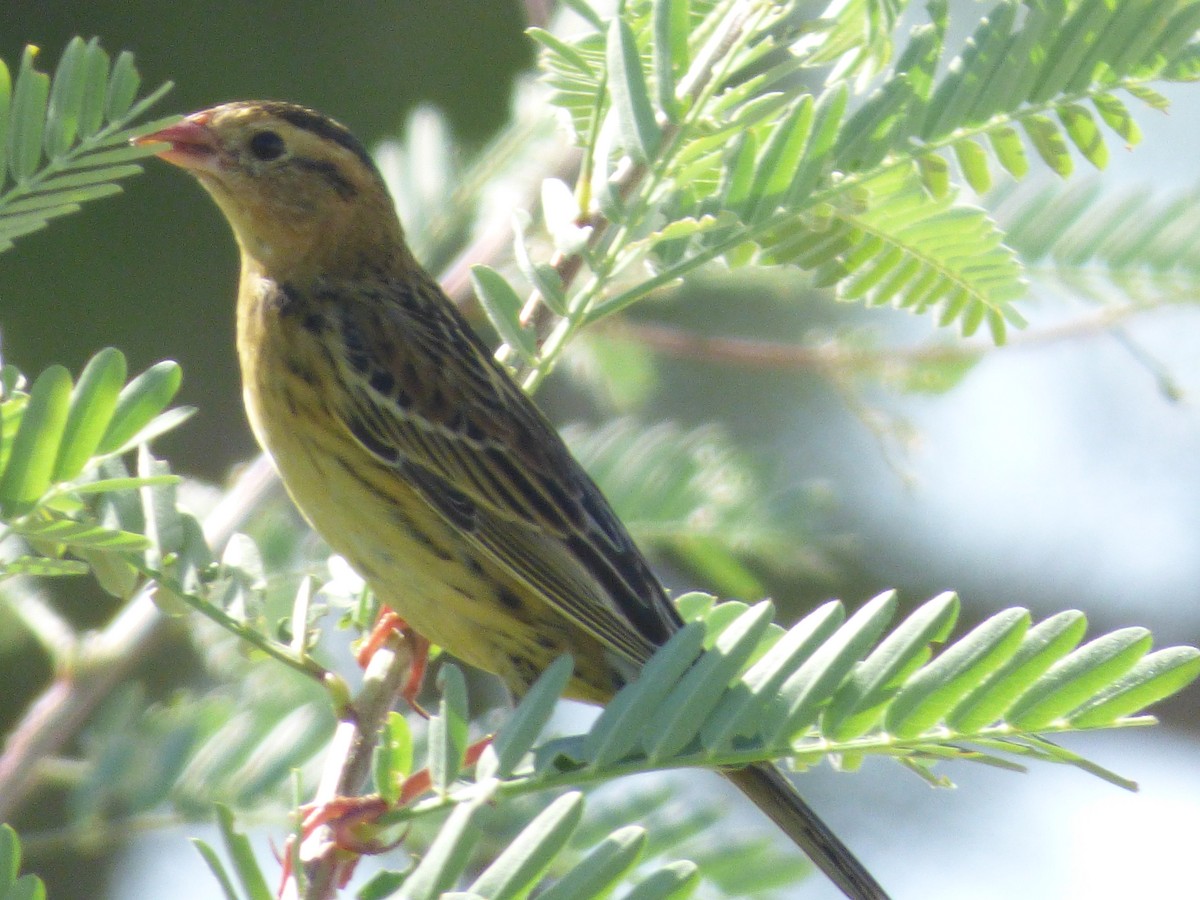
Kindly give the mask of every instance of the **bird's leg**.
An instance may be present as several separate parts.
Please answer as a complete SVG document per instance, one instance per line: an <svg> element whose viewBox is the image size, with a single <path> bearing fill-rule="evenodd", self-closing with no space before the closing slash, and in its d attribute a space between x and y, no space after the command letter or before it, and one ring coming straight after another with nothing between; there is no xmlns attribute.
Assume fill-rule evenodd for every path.
<svg viewBox="0 0 1200 900"><path fill-rule="evenodd" d="M401 786L400 794L394 807L378 794L361 797L339 797L327 802L301 806L302 820L299 838L301 844L320 827L328 826L333 844L344 857L339 864L339 886L344 887L352 874L358 857L383 853L398 846L407 835L407 831L393 841L380 841L370 833L370 826L383 814L391 809L409 804L432 789L432 778L429 769L425 768L408 777ZM279 897L292 876L293 845L296 839L295 834L287 840L281 858L283 872ZM490 745L493 736L489 735L472 744L465 750L463 767L468 768L476 764L485 748Z"/></svg>
<svg viewBox="0 0 1200 900"><path fill-rule="evenodd" d="M406 832L393 841L382 841L376 835L380 832L372 827L379 817L391 809L405 806L430 791L433 785L430 771L426 768L411 775L402 784L396 803L392 805L378 794L356 797L342 796L300 807L302 818L299 835L290 837L282 855L283 878L281 892L291 878L293 857L292 846L297 838L302 845L320 828L328 827L330 842L339 854L338 879L342 887L349 878L360 856L380 854L397 846L406 837ZM414 711L429 719L428 713L415 701L422 685L428 656L429 642L409 628L401 616L384 606L371 632L365 636L356 653L357 662L365 668L394 633L408 646L411 657L410 674L399 693ZM490 735L468 746L464 754L463 768L474 766L491 740Z"/></svg>
<svg viewBox="0 0 1200 900"><path fill-rule="evenodd" d="M394 632L408 645L411 658L410 675L400 695L412 709L427 720L430 716L417 701L424 679L429 649L429 641L410 629L404 619L388 607L383 606L372 630L363 640L356 653L356 659L361 668L365 669L373 656Z"/></svg>
<svg viewBox="0 0 1200 900"><path fill-rule="evenodd" d="M429 769L425 768L408 777L402 784L397 806L404 806L418 798L432 789L432 777ZM482 753L492 743L492 735L488 735L468 746L464 753L464 768L472 767L477 763Z"/></svg>

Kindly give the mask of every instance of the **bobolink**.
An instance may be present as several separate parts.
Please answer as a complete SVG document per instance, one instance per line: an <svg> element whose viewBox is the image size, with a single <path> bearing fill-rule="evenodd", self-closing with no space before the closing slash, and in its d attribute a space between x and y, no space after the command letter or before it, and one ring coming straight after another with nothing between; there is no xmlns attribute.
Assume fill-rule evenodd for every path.
<svg viewBox="0 0 1200 900"><path fill-rule="evenodd" d="M437 284L411 255L385 185L366 150L343 126L304 107L278 102L235 102L196 113L142 140L169 144L160 156L194 174L230 222L242 255L236 335L248 415L260 444L271 455L294 501L323 537L416 632L473 666L495 673L518 695L557 657L570 652L576 665L569 695L602 704L682 625L675 608L620 521L547 420L501 367ZM852 898L885 898L881 888L772 765L758 765L723 772L756 803Z"/></svg>

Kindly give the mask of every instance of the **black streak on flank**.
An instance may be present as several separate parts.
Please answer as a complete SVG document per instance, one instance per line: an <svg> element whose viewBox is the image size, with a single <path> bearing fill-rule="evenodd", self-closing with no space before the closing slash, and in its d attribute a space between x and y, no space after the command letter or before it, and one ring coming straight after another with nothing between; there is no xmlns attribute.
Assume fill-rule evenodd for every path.
<svg viewBox="0 0 1200 900"><path fill-rule="evenodd" d="M363 424L356 419L350 419L348 423L351 431L355 438L374 455L389 462L393 463L398 459L399 453L395 448L384 443L375 438Z"/></svg>
<svg viewBox="0 0 1200 900"><path fill-rule="evenodd" d="M393 376L385 370L375 370L370 377L369 383L372 388L381 394L386 396L391 394L395 386L395 382Z"/></svg>
<svg viewBox="0 0 1200 900"><path fill-rule="evenodd" d="M285 361L286 366L292 374L311 387L316 388L319 384L319 380L312 369L293 358L289 357ZM292 406L290 393L289 396L289 406ZM293 415L297 412L292 408Z"/></svg>
<svg viewBox="0 0 1200 900"><path fill-rule="evenodd" d="M500 586L497 592L497 598L502 605L509 610L516 611L520 609L522 605L521 599L512 591L506 587Z"/></svg>
<svg viewBox="0 0 1200 900"><path fill-rule="evenodd" d="M300 309L302 301L301 296L294 286L288 283L277 284L272 282L264 282L264 289L262 295L264 306L282 316L288 316L294 314Z"/></svg>
<svg viewBox="0 0 1200 900"><path fill-rule="evenodd" d="M300 168L314 173L325 179L339 196L344 200L353 200L358 194L358 190L342 173L335 163L327 161L297 157L292 160L293 164Z"/></svg>

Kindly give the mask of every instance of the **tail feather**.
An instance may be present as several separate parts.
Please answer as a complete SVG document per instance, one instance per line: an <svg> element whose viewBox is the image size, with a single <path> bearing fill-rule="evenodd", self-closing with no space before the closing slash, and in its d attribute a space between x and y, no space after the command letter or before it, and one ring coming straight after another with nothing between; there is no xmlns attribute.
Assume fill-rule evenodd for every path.
<svg viewBox="0 0 1200 900"><path fill-rule="evenodd" d="M775 765L763 764L722 772L797 844L817 867L852 900L890 900L885 891L851 852L806 803L784 774Z"/></svg>

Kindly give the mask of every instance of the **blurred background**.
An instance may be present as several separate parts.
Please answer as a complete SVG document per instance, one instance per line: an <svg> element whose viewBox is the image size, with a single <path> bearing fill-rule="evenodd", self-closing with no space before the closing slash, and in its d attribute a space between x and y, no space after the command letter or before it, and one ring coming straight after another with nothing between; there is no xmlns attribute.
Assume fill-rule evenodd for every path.
<svg viewBox="0 0 1200 900"><path fill-rule="evenodd" d="M781 507L803 507L793 577L762 575L789 618L831 595L856 605L889 586L899 589L907 610L944 588L961 592L966 626L1005 606L1024 605L1040 617L1068 607L1086 610L1094 633L1134 624L1152 627L1159 645L1200 642L1200 321L1191 305L1148 311L1127 321L1119 338L1087 326L1095 310L1039 289L1022 305L1033 336L1063 330L1058 340L1021 340L987 355L947 392L900 393L803 363L769 368L710 358L658 358L652 368L658 380L634 412L643 422L722 423ZM1200 864L1188 840L1200 818L1200 720L1194 688L1160 709L1161 728L1077 737L1069 745L1142 785L1136 797L1074 770L1037 766L1026 776L960 765L944 770L961 789L936 792L890 763L874 762L852 777L821 770L803 777L805 794L899 898L1039 898L1168 897L1200 882ZM0 56L13 67L26 43L39 44L49 69L71 35L99 36L108 51L133 50L148 88L170 78L178 84L157 113L185 112L234 98L284 98L332 113L371 146L397 133L417 105L435 104L467 150L480 147L507 118L515 80L530 69L534 52L522 33L526 8L518 2L267 2L197 6L122 0L64 0L0 5ZM76 371L99 347L118 346L136 370L165 357L180 361L186 375L181 401L201 410L188 425L155 447L177 470L219 483L255 451L241 409L232 338L236 253L226 225L195 184L164 166L151 164L116 197L91 204L0 256L0 323L5 357L29 374L57 361ZM881 347L907 346L934 333L931 322L885 311L834 305L804 290L800 279L753 289L719 280L638 313L635 320L703 333L786 340L870 327ZM48 878L51 897L146 897L172 883L174 897L217 898L219 890L179 831L136 836L114 851L36 855L28 863ZM1143 145L1115 156L1103 179L1108 191L1152 189L1165 197L1194 189L1199 117L1197 88L1174 88L1172 116L1142 111ZM0 703L0 724L11 725L46 674L22 659L33 647L10 627L0 629L0 671L20 671ZM564 371L543 400L558 422L589 412ZM961 29L972 28L985 7L965 0L953 6ZM835 896L816 878L804 884L804 897ZM75 614L101 623L111 609L76 609Z"/></svg>

